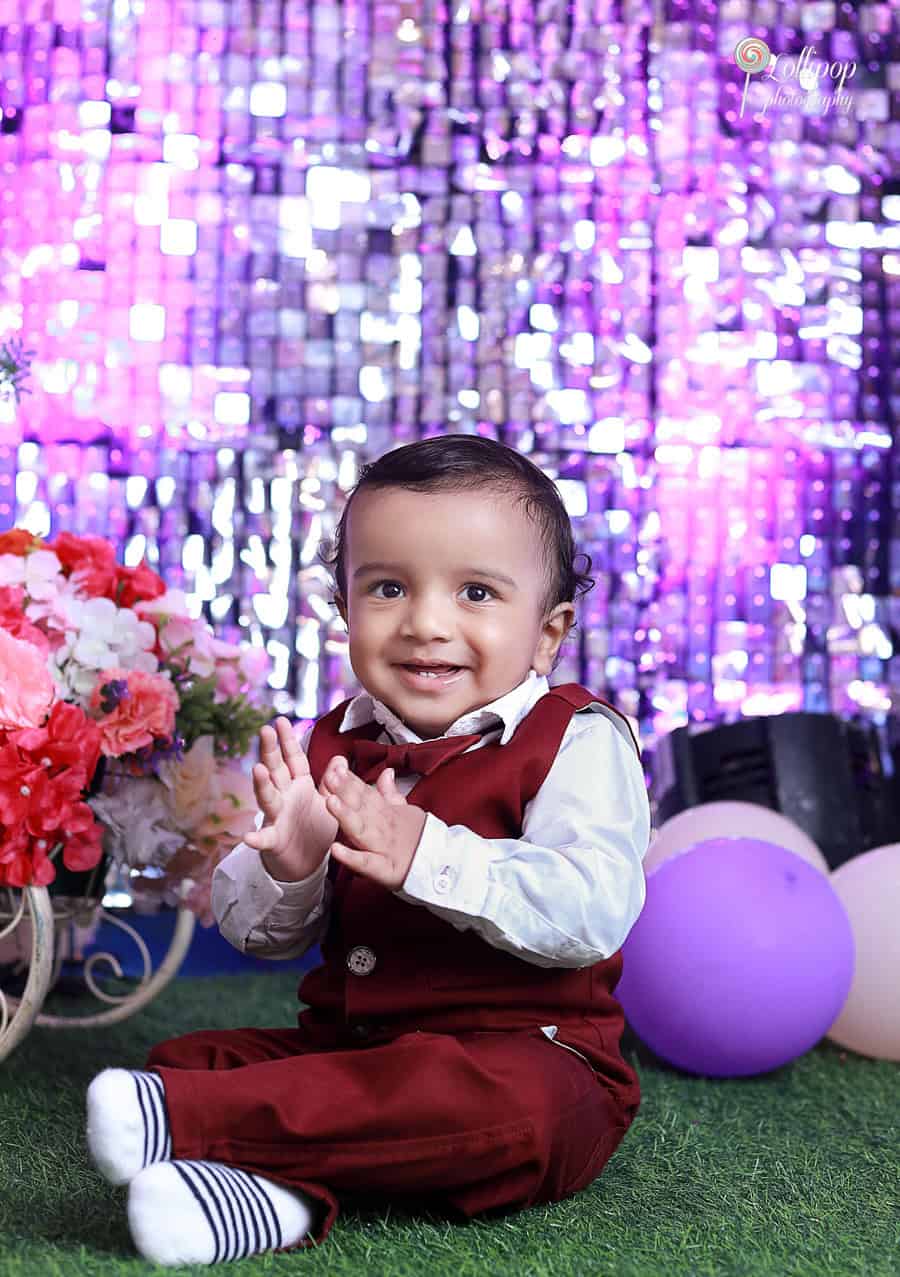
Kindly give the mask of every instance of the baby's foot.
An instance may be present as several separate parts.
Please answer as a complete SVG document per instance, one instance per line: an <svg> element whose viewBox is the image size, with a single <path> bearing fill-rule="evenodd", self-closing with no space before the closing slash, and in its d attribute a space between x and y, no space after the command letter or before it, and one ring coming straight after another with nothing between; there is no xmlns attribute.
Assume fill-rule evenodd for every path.
<svg viewBox="0 0 900 1277"><path fill-rule="evenodd" d="M96 1076L87 1090L87 1141L95 1166L111 1184L120 1185L129 1183L145 1166L171 1158L171 1141L162 1079L155 1073L108 1068Z"/></svg>
<svg viewBox="0 0 900 1277"><path fill-rule="evenodd" d="M291 1246L299 1241L310 1231L311 1211L306 1198L269 1180L217 1162L174 1160L147 1167L131 1181L128 1199L128 1220L135 1246L145 1259L167 1266L195 1263L209 1264Z"/></svg>

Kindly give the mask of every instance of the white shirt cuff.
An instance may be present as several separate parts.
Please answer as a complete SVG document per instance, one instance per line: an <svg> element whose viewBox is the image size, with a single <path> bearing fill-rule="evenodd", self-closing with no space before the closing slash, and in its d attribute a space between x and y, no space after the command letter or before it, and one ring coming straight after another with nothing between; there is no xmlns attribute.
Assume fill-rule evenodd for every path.
<svg viewBox="0 0 900 1277"><path fill-rule="evenodd" d="M214 870L211 892L211 903L221 931L231 943L243 949L247 937L267 920L278 905L302 922L319 903L330 857L326 856L321 865L306 879L285 883L274 880L265 869L258 851L241 842Z"/></svg>
<svg viewBox="0 0 900 1277"><path fill-rule="evenodd" d="M486 897L486 882L473 869L479 862L478 854L466 856L465 842L482 842L481 838L462 826L451 827L431 813L426 813L426 820L415 855L405 880L395 895L412 902L443 907L451 907L456 911L475 917L479 915ZM466 865L465 877L460 871Z"/></svg>

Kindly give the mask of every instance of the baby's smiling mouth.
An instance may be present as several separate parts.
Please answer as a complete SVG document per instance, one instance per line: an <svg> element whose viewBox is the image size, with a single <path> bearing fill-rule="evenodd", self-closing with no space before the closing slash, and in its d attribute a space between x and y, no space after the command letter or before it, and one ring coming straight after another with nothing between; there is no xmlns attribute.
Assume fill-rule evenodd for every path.
<svg viewBox="0 0 900 1277"><path fill-rule="evenodd" d="M420 663L401 663L398 667L413 676L415 680L422 683L443 684L456 677L465 668L457 665Z"/></svg>

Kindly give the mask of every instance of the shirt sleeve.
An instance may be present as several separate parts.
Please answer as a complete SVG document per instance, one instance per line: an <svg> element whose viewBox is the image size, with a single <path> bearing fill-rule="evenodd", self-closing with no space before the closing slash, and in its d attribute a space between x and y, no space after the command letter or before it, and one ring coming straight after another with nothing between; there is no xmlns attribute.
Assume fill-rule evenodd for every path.
<svg viewBox="0 0 900 1277"><path fill-rule="evenodd" d="M323 938L327 929L331 898L331 883L327 880L328 855L309 878L284 884L275 880L265 870L259 852L241 842L223 859L214 872L211 889L211 905L221 933L236 949L251 955L275 959L287 959L299 956ZM301 746L306 753L312 730L311 725L301 740Z"/></svg>
<svg viewBox="0 0 900 1277"><path fill-rule="evenodd" d="M573 715L546 781L525 809L521 839L485 839L462 825L449 826L429 813L410 870L397 896L424 906L460 930L471 929L492 945L539 966L585 967L607 958L620 948L643 907L646 892L642 861L650 843L650 809L640 758L626 731L602 712Z"/></svg>
<svg viewBox="0 0 900 1277"><path fill-rule="evenodd" d="M326 879L329 855L308 879L282 884L270 877L263 866L258 852L241 842L215 869L211 891L211 902L221 933L234 947L247 954L274 959L287 959L299 956L323 938L326 931L331 897L331 883Z"/></svg>

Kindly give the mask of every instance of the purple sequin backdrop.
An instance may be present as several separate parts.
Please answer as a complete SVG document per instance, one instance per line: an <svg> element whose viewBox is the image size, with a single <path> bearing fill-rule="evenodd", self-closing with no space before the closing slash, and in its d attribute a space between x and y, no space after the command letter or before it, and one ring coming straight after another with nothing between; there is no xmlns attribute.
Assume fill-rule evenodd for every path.
<svg viewBox="0 0 900 1277"><path fill-rule="evenodd" d="M0 526L109 535L132 564L143 556L217 623L269 648L277 709L313 717L356 689L316 546L333 528L361 463L398 443L443 430L493 435L524 452L557 480L596 579L553 681L576 679L608 694L640 720L648 744L682 723L803 708L886 719L897 682L900 567L896 526L900 241L898 3L689 3L685 0L394 0L0 0L2 131L0 141L0 342L17 335L36 352L29 398L0 404ZM733 57L738 42L754 35L779 56L774 68L745 76Z"/></svg>

